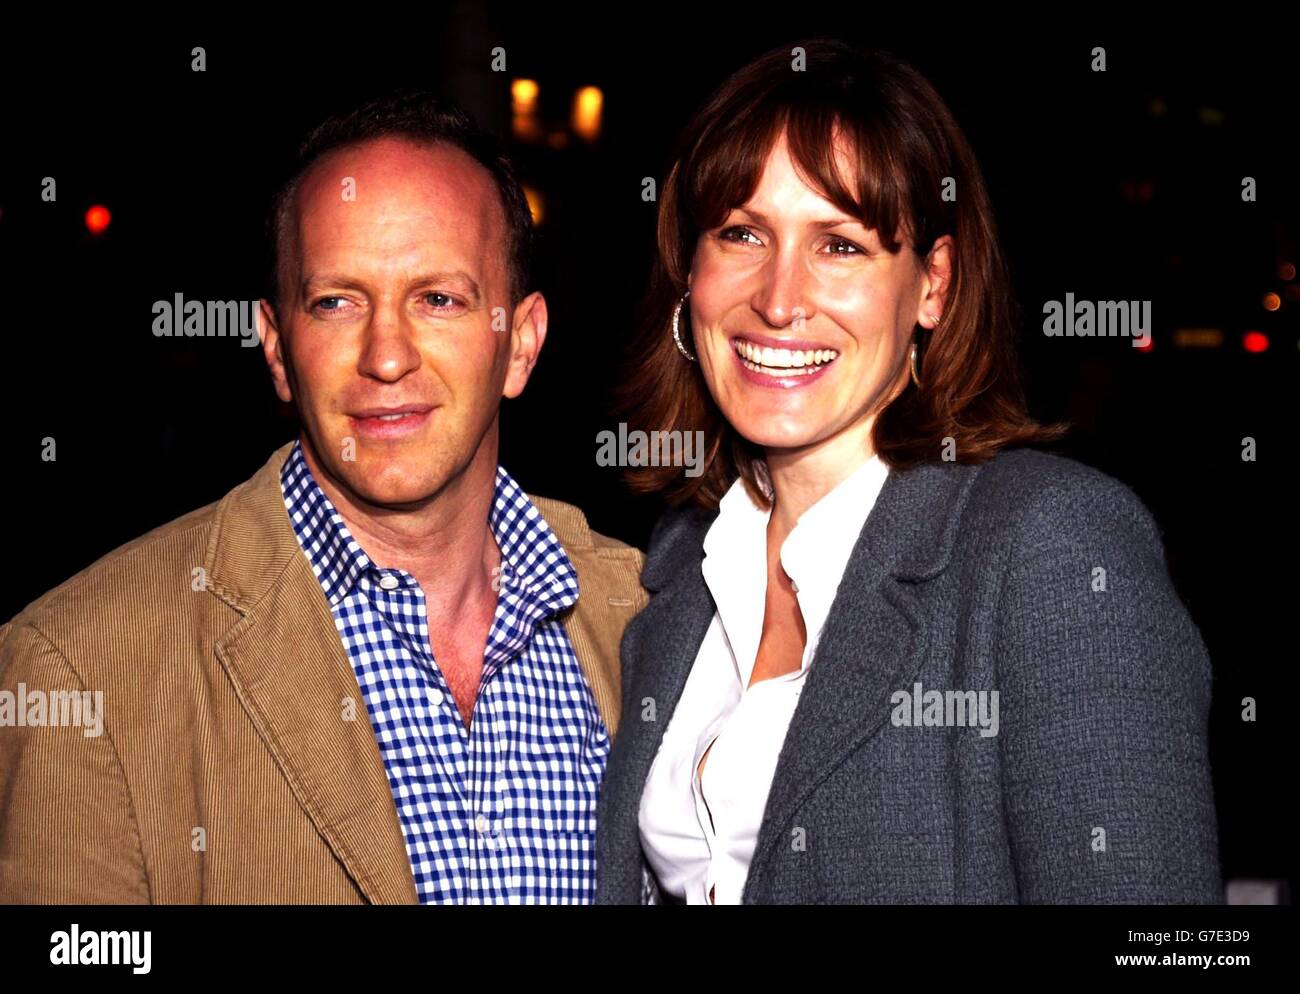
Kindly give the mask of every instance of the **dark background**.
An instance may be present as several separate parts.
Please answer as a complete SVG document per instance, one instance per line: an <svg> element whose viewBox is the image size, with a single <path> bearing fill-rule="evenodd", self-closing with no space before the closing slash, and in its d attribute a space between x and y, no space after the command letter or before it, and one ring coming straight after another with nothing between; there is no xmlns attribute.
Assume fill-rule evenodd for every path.
<svg viewBox="0 0 1300 994"><path fill-rule="evenodd" d="M1172 575L1208 644L1216 672L1211 738L1225 877L1296 878L1295 831L1285 798L1295 785L1293 739L1297 538L1294 474L1300 358L1300 285L1278 267L1300 263L1294 33L1259 16L1242 25L1135 24L1130 14L1063 22L956 19L922 8L888 19L863 4L836 22L789 15L749 23L740 5L727 17L664 7L597 10L446 5L375 23L358 13L319 16L320 27L243 30L198 23L166 30L11 35L0 76L0 269L2 285L5 549L0 620L128 539L220 496L253 473L296 426L273 392L260 351L230 339L154 338L151 305L157 299L254 299L262 294L262 219L268 197L303 131L327 113L399 83L426 86L455 98L491 129L510 136L510 80L523 76L540 82L540 119L559 145L510 140L520 174L545 200L533 283L549 301L552 333L527 393L504 409L502 461L526 489L581 504L596 529L644 547L660 505L627 495L616 469L595 466L595 434L616 425L609 402L651 258L655 205L641 201L642 177L663 181L671 142L691 111L723 78L769 47L823 34L880 46L910 60L935 84L968 134L985 171L1028 328L1022 340L1034 414L1076 425L1059 450L1117 476L1135 489L1160 521ZM1047 339L1038 330L1044 300L1151 299L1156 341L1145 354L1125 340ZM572 93L586 84L604 90L603 132L593 145L567 134ZM1180 348L1177 330L1219 328L1221 346ZM82 217L97 202L113 211L110 228L91 236ZM1268 350L1252 355L1241 344L1248 329L1268 335ZM1260 702L1256 724L1239 720L1243 696ZM492 47L506 48L508 72L489 72ZM206 47L207 72L191 72L191 47ZM57 179L57 202L40 201L42 177ZM1258 202L1241 201L1242 177L1257 179ZM1090 71L1092 47L1106 48L1107 71ZM40 460L43 437L57 439L57 462ZM1257 440L1257 461L1240 458L1245 436ZM1281 295L1278 311L1261 306L1267 292Z"/></svg>

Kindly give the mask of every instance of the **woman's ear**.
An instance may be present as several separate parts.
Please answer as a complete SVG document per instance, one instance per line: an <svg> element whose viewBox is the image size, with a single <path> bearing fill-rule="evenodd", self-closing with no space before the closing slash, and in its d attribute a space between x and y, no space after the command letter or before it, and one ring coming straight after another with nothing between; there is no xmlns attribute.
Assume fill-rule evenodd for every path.
<svg viewBox="0 0 1300 994"><path fill-rule="evenodd" d="M950 235L945 235L938 239L925 259L921 300L916 321L923 327L933 330L941 320L946 304L948 290L951 285L954 241Z"/></svg>

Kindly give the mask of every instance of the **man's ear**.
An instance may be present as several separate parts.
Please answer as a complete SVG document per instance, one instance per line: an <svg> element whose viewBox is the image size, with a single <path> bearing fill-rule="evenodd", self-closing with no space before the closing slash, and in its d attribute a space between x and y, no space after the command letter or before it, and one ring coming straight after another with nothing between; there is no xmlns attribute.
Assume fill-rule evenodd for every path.
<svg viewBox="0 0 1300 994"><path fill-rule="evenodd" d="M282 351L282 340L274 308L268 300L263 297L256 315L257 330L261 340L264 356L271 374L277 395L281 401L288 403L293 400Z"/></svg>
<svg viewBox="0 0 1300 994"><path fill-rule="evenodd" d="M523 391L535 365L547 334L548 318L546 302L541 293L535 291L523 299L515 308L511 333L511 350L502 395L509 399L519 396Z"/></svg>

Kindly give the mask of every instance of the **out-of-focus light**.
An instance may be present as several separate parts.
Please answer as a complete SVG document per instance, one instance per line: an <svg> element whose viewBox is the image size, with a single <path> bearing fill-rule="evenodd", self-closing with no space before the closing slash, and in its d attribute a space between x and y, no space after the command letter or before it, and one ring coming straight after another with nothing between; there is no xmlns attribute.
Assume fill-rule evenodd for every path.
<svg viewBox="0 0 1300 994"><path fill-rule="evenodd" d="M1264 333L1252 330L1244 333L1242 339L1242 345L1245 350L1252 353L1261 353L1267 350L1269 346L1269 339Z"/></svg>
<svg viewBox="0 0 1300 994"><path fill-rule="evenodd" d="M1280 309L1281 303L1281 298L1276 292L1269 292L1264 295L1262 299L1262 304L1265 310L1272 312Z"/></svg>
<svg viewBox="0 0 1300 994"><path fill-rule="evenodd" d="M575 133L587 141L593 141L599 137L603 107L603 93L598 86L586 86L579 89L575 94L573 106L572 128Z"/></svg>
<svg viewBox="0 0 1300 994"><path fill-rule="evenodd" d="M1167 103L1161 98L1157 97L1151 99L1148 104L1148 110L1152 117L1164 117L1168 111Z"/></svg>
<svg viewBox="0 0 1300 994"><path fill-rule="evenodd" d="M511 88L512 104L512 110L515 115L536 113L539 92L539 85L535 80L523 78L512 80Z"/></svg>
<svg viewBox="0 0 1300 994"><path fill-rule="evenodd" d="M531 142L541 140L543 133L542 127L537 115L539 92L539 86L536 80L522 78L511 81L512 109L512 132L517 140Z"/></svg>
<svg viewBox="0 0 1300 994"><path fill-rule="evenodd" d="M1203 107L1199 109L1198 115L1202 124L1210 126L1217 126L1223 124L1226 119L1226 115L1221 109L1210 107Z"/></svg>
<svg viewBox="0 0 1300 994"><path fill-rule="evenodd" d="M111 221L111 213L107 208L101 205L95 205L88 209L85 215L85 223L89 231L95 235L101 234L108 228Z"/></svg>
<svg viewBox="0 0 1300 994"><path fill-rule="evenodd" d="M566 131L556 130L550 133L547 137L547 144L552 148L559 150L569 147L569 136Z"/></svg>
<svg viewBox="0 0 1300 994"><path fill-rule="evenodd" d="M1181 348L1216 348L1222 345L1224 337L1223 330L1216 328L1184 328L1175 330L1173 336L1175 344Z"/></svg>
<svg viewBox="0 0 1300 994"><path fill-rule="evenodd" d="M1287 300L1293 302L1300 302L1300 284L1289 284L1284 289L1284 294Z"/></svg>
<svg viewBox="0 0 1300 994"><path fill-rule="evenodd" d="M1296 266L1290 262L1282 262L1278 268L1278 275L1281 280L1286 281L1291 281L1295 279L1296 275Z"/></svg>
<svg viewBox="0 0 1300 994"><path fill-rule="evenodd" d="M544 217L544 210L543 201L540 193L534 187L524 184L524 191L532 218L534 226L540 226Z"/></svg>
<svg viewBox="0 0 1300 994"><path fill-rule="evenodd" d="M1137 350L1143 352L1151 352L1154 348L1154 337L1148 332L1144 343L1139 344L1136 340L1132 346Z"/></svg>

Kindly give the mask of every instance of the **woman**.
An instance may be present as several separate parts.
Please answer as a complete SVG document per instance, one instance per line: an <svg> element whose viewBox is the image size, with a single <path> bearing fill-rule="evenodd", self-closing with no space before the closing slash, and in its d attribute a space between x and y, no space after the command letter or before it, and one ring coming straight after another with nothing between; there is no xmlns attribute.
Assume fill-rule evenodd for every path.
<svg viewBox="0 0 1300 994"><path fill-rule="evenodd" d="M642 578L653 599L623 638L624 720L607 769L598 830L598 898L608 903L1219 902L1217 835L1205 742L1211 668L1201 639L1170 583L1155 522L1127 487L1083 465L1025 447L1060 435L1028 418L1014 372L1012 297L982 179L968 143L935 90L906 64L830 41L767 53L727 81L689 123L663 191L646 329L627 388L638 427L705 431L707 464L702 475L648 466L638 480L676 505L655 528Z"/></svg>

